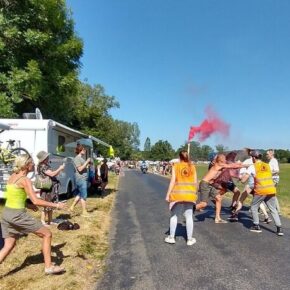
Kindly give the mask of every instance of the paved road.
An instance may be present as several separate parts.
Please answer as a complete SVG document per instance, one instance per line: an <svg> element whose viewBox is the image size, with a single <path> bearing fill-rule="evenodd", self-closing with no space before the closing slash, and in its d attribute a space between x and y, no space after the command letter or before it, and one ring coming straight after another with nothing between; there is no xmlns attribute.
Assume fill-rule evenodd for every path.
<svg viewBox="0 0 290 290"><path fill-rule="evenodd" d="M275 228L271 225L262 226L263 232L259 234L250 232L251 221L246 211L241 213L241 219L238 223L222 224L215 224L213 218L213 212L212 208L195 216L195 223L194 236L197 240L196 244L191 247L187 246L185 240L185 229L182 217L178 226L177 243L174 245L164 244L165 234L168 230L169 214L164 198L168 186L169 180L163 177L151 174L144 174L135 170L127 170L120 180L118 196L113 217L111 236L111 252L108 260L107 271L97 288L101 290L126 289L156 289L160 290L187 289L279 289L290 289L290 224L288 220L283 220L285 237L278 237L274 233ZM228 212L224 211L224 219L228 216Z"/></svg>

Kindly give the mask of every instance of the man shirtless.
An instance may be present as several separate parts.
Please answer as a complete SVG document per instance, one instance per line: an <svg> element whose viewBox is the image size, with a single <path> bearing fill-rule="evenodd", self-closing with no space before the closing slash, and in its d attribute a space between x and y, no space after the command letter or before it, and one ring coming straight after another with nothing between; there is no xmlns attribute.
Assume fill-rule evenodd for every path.
<svg viewBox="0 0 290 290"><path fill-rule="evenodd" d="M220 215L221 211L221 205L223 190L222 192L215 188L213 184L218 177L221 173L223 169L237 169L248 166L240 163L235 163L227 164L225 154L218 154L213 165L206 174L201 181L199 185L199 192L200 196L199 198L200 200L196 207L197 210L203 209L207 206L209 198L215 199L216 203L216 208L215 223L227 223L227 221L221 219Z"/></svg>

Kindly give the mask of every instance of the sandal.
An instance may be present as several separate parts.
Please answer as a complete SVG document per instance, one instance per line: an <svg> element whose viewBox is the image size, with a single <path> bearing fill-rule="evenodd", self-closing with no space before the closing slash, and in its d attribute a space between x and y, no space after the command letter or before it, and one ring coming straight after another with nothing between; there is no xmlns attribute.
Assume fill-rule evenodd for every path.
<svg viewBox="0 0 290 290"><path fill-rule="evenodd" d="M225 224L229 222L228 221L221 219L215 219L215 223Z"/></svg>
<svg viewBox="0 0 290 290"><path fill-rule="evenodd" d="M56 266L52 265L51 267L47 268L45 268L45 274L50 275L54 275L61 274L65 272L65 269L59 266Z"/></svg>

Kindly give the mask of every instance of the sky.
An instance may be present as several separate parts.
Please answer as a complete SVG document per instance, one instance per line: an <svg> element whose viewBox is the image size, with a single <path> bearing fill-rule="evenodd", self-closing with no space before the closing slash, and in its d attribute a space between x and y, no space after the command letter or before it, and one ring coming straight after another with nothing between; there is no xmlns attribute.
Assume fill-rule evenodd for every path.
<svg viewBox="0 0 290 290"><path fill-rule="evenodd" d="M181 0L67 0L67 6L71 9L76 32L84 43L84 51L81 61L80 79L92 84L101 84L109 95L113 95L120 102L120 108L109 111L115 119L138 123L140 130L140 149L143 150L146 138L149 137L152 145L160 140L167 140L176 150L186 142L191 126L199 126L207 117L206 112L208 108L229 125L229 136L215 134L200 143L203 145L209 145L213 147L222 144L230 149L239 149L245 147L265 149L290 149L289 135L290 117L290 0ZM197 134L193 140L199 141Z"/></svg>

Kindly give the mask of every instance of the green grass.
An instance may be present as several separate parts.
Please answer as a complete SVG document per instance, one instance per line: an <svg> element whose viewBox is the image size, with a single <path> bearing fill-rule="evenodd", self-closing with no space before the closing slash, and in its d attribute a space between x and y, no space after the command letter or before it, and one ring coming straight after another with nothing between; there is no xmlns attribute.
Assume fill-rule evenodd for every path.
<svg viewBox="0 0 290 290"><path fill-rule="evenodd" d="M290 164L280 164L280 181L277 188L277 194L279 201L279 202L283 215L290 217L290 196L289 192L290 188ZM207 171L208 166L203 164L198 164L197 167L196 165L198 178L200 181ZM243 190L244 185L239 182L236 182L236 183L240 190ZM233 195L229 194L227 196L231 197ZM247 201L250 202L251 198Z"/></svg>

